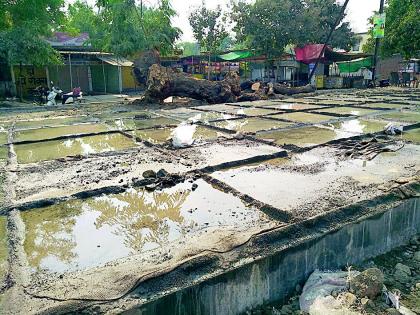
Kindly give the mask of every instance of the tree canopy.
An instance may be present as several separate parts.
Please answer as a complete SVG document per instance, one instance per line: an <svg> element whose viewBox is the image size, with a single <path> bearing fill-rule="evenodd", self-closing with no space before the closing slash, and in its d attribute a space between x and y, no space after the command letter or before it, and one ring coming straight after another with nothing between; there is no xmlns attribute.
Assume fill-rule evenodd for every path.
<svg viewBox="0 0 420 315"><path fill-rule="evenodd" d="M420 2L415 0L388 0L384 11L386 15L384 39L383 37L380 42L379 54L384 57L399 53L407 59L420 56L420 21L419 17L420 7ZM363 47L363 51L367 53L374 53L375 41L373 37L373 26L371 26L369 31L370 37ZM373 25L373 15L369 20L370 24Z"/></svg>
<svg viewBox="0 0 420 315"><path fill-rule="evenodd" d="M69 6L66 30L70 32L85 32L89 33L92 45L99 50L111 51L119 55L126 56L132 55L140 51L151 49L157 49L163 54L168 54L174 49L174 43L179 37L181 33L180 29L173 27L170 19L177 13L171 8L169 0L162 0L157 8L146 7L137 5L134 0L105 0L97 1L95 9L80 0Z"/></svg>
<svg viewBox="0 0 420 315"><path fill-rule="evenodd" d="M320 43L325 41L328 32L334 24L342 9L342 5L333 0L279 0L275 1L267 0L256 0L253 4L242 0L232 3L232 20L234 24L234 31L238 40L247 43L249 47L253 47L260 51L269 55L277 55L289 44L302 45L308 43ZM353 43L353 34L348 23L342 21L345 15L340 18L340 24L334 31L333 36L328 44L336 48L349 49Z"/></svg>
<svg viewBox="0 0 420 315"><path fill-rule="evenodd" d="M192 12L189 17L189 22L192 28L194 37L199 43L202 49L210 53L214 53L218 51L225 38L229 35L227 31L226 21L226 17L222 13L221 7L219 6L214 10L212 10L207 8L204 0L201 5Z"/></svg>
<svg viewBox="0 0 420 315"><path fill-rule="evenodd" d="M54 29L59 28L64 19L64 15L63 11L64 5L64 0L18 0L14 1L0 1L0 57L9 64L29 63L37 65L42 65L50 63L56 63L60 61L59 56L43 38L49 36Z"/></svg>

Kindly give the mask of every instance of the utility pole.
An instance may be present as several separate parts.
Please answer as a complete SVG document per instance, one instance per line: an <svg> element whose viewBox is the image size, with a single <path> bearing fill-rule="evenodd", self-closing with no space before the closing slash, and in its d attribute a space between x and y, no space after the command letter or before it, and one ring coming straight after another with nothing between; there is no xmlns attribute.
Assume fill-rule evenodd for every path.
<svg viewBox="0 0 420 315"><path fill-rule="evenodd" d="M373 85L375 88L376 84L376 75L377 57L379 49L380 42L380 38L375 38L375 43L374 56L372 74ZM380 3L379 14L383 14L384 6L384 0L380 0Z"/></svg>
<svg viewBox="0 0 420 315"><path fill-rule="evenodd" d="M349 1L350 0L346 0L339 15L338 15L333 27L331 29L324 44L320 53L312 70L310 73L308 81L309 81L309 85L315 72L319 62L323 55L327 45L333 33L340 21ZM384 0L380 0L382 1Z"/></svg>

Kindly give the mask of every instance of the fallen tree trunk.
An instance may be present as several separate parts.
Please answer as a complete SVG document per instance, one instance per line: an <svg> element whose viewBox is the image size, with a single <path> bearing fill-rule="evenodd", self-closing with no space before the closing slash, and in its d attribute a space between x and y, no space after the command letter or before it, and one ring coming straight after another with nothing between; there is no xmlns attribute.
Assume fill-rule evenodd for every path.
<svg viewBox="0 0 420 315"><path fill-rule="evenodd" d="M149 73L146 87L145 100L150 101L162 101L171 96L188 97L199 100L204 100L210 103L236 102L236 97L241 93L239 77L236 73L228 73L223 81L212 81L197 79L185 73L178 71L155 64L149 68Z"/></svg>
<svg viewBox="0 0 420 315"><path fill-rule="evenodd" d="M315 91L315 89L313 86L309 85L307 85L299 87L290 87L275 83L273 86L274 93L278 94L289 95L297 94L302 93L310 93Z"/></svg>

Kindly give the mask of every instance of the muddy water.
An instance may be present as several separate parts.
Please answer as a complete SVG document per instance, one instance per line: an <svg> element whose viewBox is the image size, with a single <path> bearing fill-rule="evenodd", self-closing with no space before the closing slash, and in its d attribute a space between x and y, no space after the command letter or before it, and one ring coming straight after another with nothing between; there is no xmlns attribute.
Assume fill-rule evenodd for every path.
<svg viewBox="0 0 420 315"><path fill-rule="evenodd" d="M278 110L268 109L264 109L252 107L245 107L231 106L223 104L218 104L220 105L215 105L201 106L200 109L216 111L227 113L233 115L241 115L254 116L265 115L274 113L278 112Z"/></svg>
<svg viewBox="0 0 420 315"><path fill-rule="evenodd" d="M345 100L329 99L317 99L316 101L321 104L332 105L350 105L356 103L354 102L349 100Z"/></svg>
<svg viewBox="0 0 420 315"><path fill-rule="evenodd" d="M333 149L321 148L293 156L289 162L275 166L263 163L259 166L247 166L230 170L216 172L211 175L243 193L247 194L258 200L287 211L308 212L315 214L323 211L321 202L316 208L306 207L312 203L324 198L331 196L341 204L349 204L369 197L368 195L364 196L365 189L361 186L361 191L356 194L354 188L341 188L347 183L352 180L364 185L387 183L397 178L407 176L407 166L418 165L418 156L420 149L413 145L408 145L396 153L382 154L370 162L359 159L339 161L335 159L335 153ZM352 195L356 195L356 199L352 199Z"/></svg>
<svg viewBox="0 0 420 315"><path fill-rule="evenodd" d="M416 123L420 122L420 113L418 112L403 111L401 112L397 112L389 113L378 116L378 117L383 118L389 120L394 120L408 122L412 123Z"/></svg>
<svg viewBox="0 0 420 315"><path fill-rule="evenodd" d="M75 134L92 133L106 131L108 130L107 126L100 124L80 124L78 125L66 126L26 130L16 132L15 137L15 141L19 141L32 140L30 141L48 139Z"/></svg>
<svg viewBox="0 0 420 315"><path fill-rule="evenodd" d="M283 128L292 125L292 124L284 122L266 119L258 118L244 118L246 119L228 120L211 123L211 125L226 129L244 133L251 133L262 130L266 130Z"/></svg>
<svg viewBox="0 0 420 315"><path fill-rule="evenodd" d="M336 107L332 108L319 110L316 110L316 112L330 113L339 114L353 115L358 116L376 113L381 113L379 112L381 111L362 108L344 107Z"/></svg>
<svg viewBox="0 0 420 315"><path fill-rule="evenodd" d="M147 141L154 144L162 144L167 141L171 139L173 130L176 128L161 128L157 129L152 129L138 130L134 131L135 136L139 137L142 140ZM199 142L207 140L215 139L221 136L230 137L227 134L213 129L201 126L197 126L193 135L195 142Z"/></svg>
<svg viewBox="0 0 420 315"><path fill-rule="evenodd" d="M179 124L179 121L169 118L156 116L148 119L117 119L112 122L111 125L121 130L135 129L139 129L152 128L156 126L176 125Z"/></svg>
<svg viewBox="0 0 420 315"><path fill-rule="evenodd" d="M26 237L24 245L30 266L35 270L43 269L59 272L89 268L129 255L137 254L164 246L173 241L183 237L203 232L208 228L229 228L251 224L260 218L261 214L253 208L247 208L240 199L217 190L202 180L194 182L199 186L192 192L192 183L186 182L162 191L148 192L142 189L130 189L123 193L92 198L83 201L75 200L44 208L23 212L22 218L26 226Z"/></svg>
<svg viewBox="0 0 420 315"><path fill-rule="evenodd" d="M49 118L41 120L35 120L19 121L15 123L16 130L17 129L37 128L41 127L48 126L73 125L71 124L81 123L94 122L98 120L95 117L81 116L79 117L64 117Z"/></svg>
<svg viewBox="0 0 420 315"><path fill-rule="evenodd" d="M317 123L327 121L332 119L336 119L336 117L324 115L315 114L311 113L299 112L295 112L297 113L288 113L270 116L274 118L284 119L296 122L307 123Z"/></svg>
<svg viewBox="0 0 420 315"><path fill-rule="evenodd" d="M0 145L7 144L8 142L8 133L6 132L0 132Z"/></svg>
<svg viewBox="0 0 420 315"><path fill-rule="evenodd" d="M420 142L420 129L415 129L405 132L403 132L402 136L396 136L398 137L402 137L402 139L413 142L419 144Z"/></svg>
<svg viewBox="0 0 420 315"><path fill-rule="evenodd" d="M7 237L6 226L7 220L6 216L0 216L0 283L1 283L5 276L7 271L7 262L8 252Z"/></svg>
<svg viewBox="0 0 420 315"><path fill-rule="evenodd" d="M136 146L133 140L118 133L113 134L109 134L83 137L61 140L56 140L37 143L23 144L19 144L14 146L18 162L23 164L55 159L70 156L80 155L85 156L96 153L118 150L120 150Z"/></svg>
<svg viewBox="0 0 420 315"><path fill-rule="evenodd" d="M8 147L5 145L0 145L0 160L6 160L8 156Z"/></svg>
<svg viewBox="0 0 420 315"><path fill-rule="evenodd" d="M366 103L368 104L359 105L363 107L381 108L398 109L400 109L404 107L407 107L407 105L396 104L384 103Z"/></svg>
<svg viewBox="0 0 420 315"><path fill-rule="evenodd" d="M272 141L279 145L292 144L303 147L315 145L320 144L336 139L349 137L354 136L354 133L343 131L345 130L336 130L330 127L326 126L314 126L310 127L297 128L288 130L267 132L256 134L257 138Z"/></svg>
<svg viewBox="0 0 420 315"><path fill-rule="evenodd" d="M326 125L328 126L332 126L337 134L344 134L344 136L349 133L362 134L379 132L384 130L384 127L390 122L386 121L367 120L359 119L353 119Z"/></svg>
<svg viewBox="0 0 420 315"><path fill-rule="evenodd" d="M267 105L267 107L279 109L295 110L299 110L314 109L324 108L326 106L312 104L296 103L284 103L286 104L272 103L274 104Z"/></svg>

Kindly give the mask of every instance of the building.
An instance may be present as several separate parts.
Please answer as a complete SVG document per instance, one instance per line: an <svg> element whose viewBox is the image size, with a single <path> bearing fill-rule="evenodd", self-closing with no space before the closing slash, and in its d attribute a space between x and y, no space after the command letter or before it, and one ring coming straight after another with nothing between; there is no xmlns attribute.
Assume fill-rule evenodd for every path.
<svg viewBox="0 0 420 315"><path fill-rule="evenodd" d="M15 65L8 71L4 66L0 68L1 73L0 80L10 78L10 84L2 83L3 89L0 88L0 94L13 94L25 97L30 97L31 91L40 86L51 88L51 82L65 92L69 92L75 87L80 87L85 94L121 93L126 92L135 91L139 88L134 76L133 69L133 62L121 57L117 57L111 53L93 51L88 41L89 37L85 32L76 37L70 36L64 33L56 32L53 38L46 40L62 55L62 64L39 67L27 64L19 65ZM10 75L6 75L7 71ZM7 92L5 87L8 87Z"/></svg>

